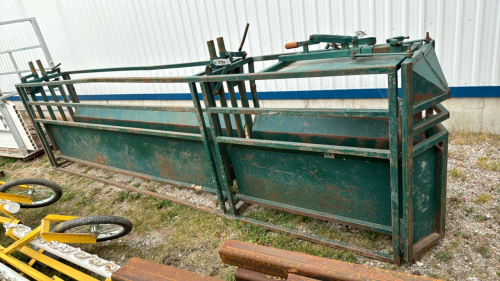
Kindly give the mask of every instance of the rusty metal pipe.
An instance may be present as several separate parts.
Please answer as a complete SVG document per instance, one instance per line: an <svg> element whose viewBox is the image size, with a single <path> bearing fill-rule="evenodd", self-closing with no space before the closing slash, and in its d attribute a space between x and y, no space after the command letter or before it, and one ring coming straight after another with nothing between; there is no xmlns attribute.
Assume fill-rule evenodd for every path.
<svg viewBox="0 0 500 281"><path fill-rule="evenodd" d="M211 41L207 41L208 51L209 49L209 54L211 59L216 58L217 58L217 55L214 42L213 40L209 40Z"/></svg>
<svg viewBox="0 0 500 281"><path fill-rule="evenodd" d="M357 264L353 264L284 250L232 240L226 240L223 244L219 252L222 261L227 264L283 278L287 278L290 273L306 277L322 280L374 280L402 280L413 281L438 280L429 278L387 270Z"/></svg>
<svg viewBox="0 0 500 281"><path fill-rule="evenodd" d="M223 37L219 37L216 39L217 41L219 52L219 54L225 52L226 52L225 44L224 41Z"/></svg>

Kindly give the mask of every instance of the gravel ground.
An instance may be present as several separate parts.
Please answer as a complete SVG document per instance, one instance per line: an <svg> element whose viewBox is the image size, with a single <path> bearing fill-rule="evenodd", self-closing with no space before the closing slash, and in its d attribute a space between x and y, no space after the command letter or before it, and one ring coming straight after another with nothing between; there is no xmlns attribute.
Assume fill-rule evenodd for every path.
<svg viewBox="0 0 500 281"><path fill-rule="evenodd" d="M474 135L461 133L453 135L449 147L447 201L446 235L439 243L417 258L415 262L399 266L350 254L327 253L327 248L291 238L282 244L273 243L273 240L284 240L282 235L262 230L258 235L248 235L254 229L243 223L233 222L209 215L204 215L190 209L186 214L179 208L171 217L168 226L148 230L149 224L141 220L152 220L162 211L151 208L159 202L140 203L140 198L125 198L121 189L67 174L53 171L48 164L45 156L25 163L18 161L3 167L10 179L26 177L40 177L54 181L66 188L65 192L84 192L75 198L63 203L54 204L55 208L46 211L77 211L77 215L96 214L101 206L96 202L107 201L111 206L108 213L127 217L136 216L134 223L141 223L129 236L98 247L88 248L104 258L122 263L132 256L137 256L189 270L230 280L235 268L224 266L218 258L217 250L225 239L235 239L309 253L389 269L448 280L500 280L500 136L481 134ZM196 204L217 209L215 196L179 188L165 184L113 173L76 164L65 168L93 176L128 184L135 187L183 199ZM319 225L336 232L338 236L359 245L372 244L378 250L386 249L391 241L383 235L376 238L365 235L361 231L333 223L328 223L316 220L305 220L297 224L295 228L310 233ZM188 218L196 216L200 229L190 223L183 223L183 214ZM251 206L246 213L261 212L263 208ZM87 196L95 205L85 205ZM143 219L139 211L150 214ZM123 244L128 249L123 252Z"/></svg>

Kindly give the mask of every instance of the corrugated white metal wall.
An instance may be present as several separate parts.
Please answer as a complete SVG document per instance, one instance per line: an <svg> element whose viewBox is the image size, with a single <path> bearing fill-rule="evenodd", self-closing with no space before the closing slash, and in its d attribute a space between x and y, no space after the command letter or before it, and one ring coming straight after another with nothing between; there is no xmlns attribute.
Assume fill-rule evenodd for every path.
<svg viewBox="0 0 500 281"><path fill-rule="evenodd" d="M386 38L399 35L408 35L413 39L422 38L427 30L436 41L437 53L450 86L475 86L500 85L500 0L466 0L448 1L440 0L418 1L381 0L375 1L366 0L268 1L262 0L244 1L202 0L172 1L153 0L149 1L55 0L47 1L1 0L0 21L36 16L55 63L61 62L64 70L126 66L152 65L207 60L206 41L223 35L228 50L237 50L246 23L250 22L250 29L244 49L252 56L285 52L284 44L291 41L306 40L310 34L318 33L331 34L351 34L356 30L365 30L378 38L378 42L385 42ZM386 87L386 77L342 77L276 81L259 83L259 91L311 90ZM187 85L136 85L98 84L79 88L79 94L168 93L188 93ZM0 49L12 49L28 45L34 37L24 32L22 27L0 29ZM181 76L193 74L201 69L125 73L112 76ZM25 61L43 57L36 51L27 51L19 59ZM16 76L6 82L1 77L3 90L17 82ZM0 72L8 63L0 55Z"/></svg>

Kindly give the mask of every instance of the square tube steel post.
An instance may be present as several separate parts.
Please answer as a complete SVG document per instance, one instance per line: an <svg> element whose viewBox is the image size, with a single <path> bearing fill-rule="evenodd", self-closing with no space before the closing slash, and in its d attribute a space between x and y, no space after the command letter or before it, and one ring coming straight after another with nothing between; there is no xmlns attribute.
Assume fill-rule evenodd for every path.
<svg viewBox="0 0 500 281"><path fill-rule="evenodd" d="M58 168L59 166L51 149L50 145L49 145L42 128L43 124L39 124L39 123L35 121L34 116L36 116L34 112L32 107L27 103L28 101L28 97L26 93L27 89L20 87L16 87L18 93L25 108L28 112L31 120L40 139L51 164L53 167ZM47 127L45 129L48 131Z"/></svg>
<svg viewBox="0 0 500 281"><path fill-rule="evenodd" d="M222 178L220 179L221 189L226 192L227 198L229 205L229 209L232 216L236 216L236 208L233 196L230 189L229 180L230 173L225 150L224 146L217 141L217 137L221 135L222 131L221 130L220 121L219 117L217 113L211 113L207 111L212 107L216 107L215 100L211 89L209 83L201 83L201 86L206 109L210 125L212 129L211 130L212 137L215 149L216 158L220 168L220 173ZM221 204L225 204L225 201L222 201Z"/></svg>
<svg viewBox="0 0 500 281"><path fill-rule="evenodd" d="M413 69L411 61L404 61L401 66L402 87L401 98L402 102L401 113L401 130L402 174L402 189L403 219L401 227L401 231L403 242L403 258L407 261L413 258L413 204L412 195L413 173L413 87Z"/></svg>
<svg viewBox="0 0 500 281"><path fill-rule="evenodd" d="M398 92L397 69L392 73L388 74L388 91L389 125L390 164L390 178L391 200L392 239L393 249L393 259L396 264L400 264L401 260L400 226L399 207L400 198L399 197L399 165L398 122L399 115L398 112Z"/></svg>
<svg viewBox="0 0 500 281"><path fill-rule="evenodd" d="M219 202L221 203L220 206L222 213L226 213L226 208L224 203L224 196L221 187L220 180L217 173L217 165L214 159L210 144L211 144L210 138L207 129L203 114L203 112L196 87L196 83L189 83L190 90L198 121L201 135L202 136L205 152L207 159L210 164L210 170L214 186Z"/></svg>

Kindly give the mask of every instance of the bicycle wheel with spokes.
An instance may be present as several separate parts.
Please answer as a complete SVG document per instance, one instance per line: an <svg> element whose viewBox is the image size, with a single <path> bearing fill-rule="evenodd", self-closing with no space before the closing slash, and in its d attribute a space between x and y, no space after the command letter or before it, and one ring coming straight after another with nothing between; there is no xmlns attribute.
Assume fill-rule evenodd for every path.
<svg viewBox="0 0 500 281"><path fill-rule="evenodd" d="M30 204L23 203L19 203L21 208L35 208L47 206L52 204L56 202L61 198L62 194L62 190L60 186L53 182L44 179L30 178L24 178L7 182L0 186L0 192L28 196L33 196L32 203Z"/></svg>
<svg viewBox="0 0 500 281"><path fill-rule="evenodd" d="M113 216L87 216L63 222L57 225L51 232L58 233L67 233L90 234L97 234L96 242L100 242L115 239L128 234L132 230L133 226L129 220L121 217Z"/></svg>

